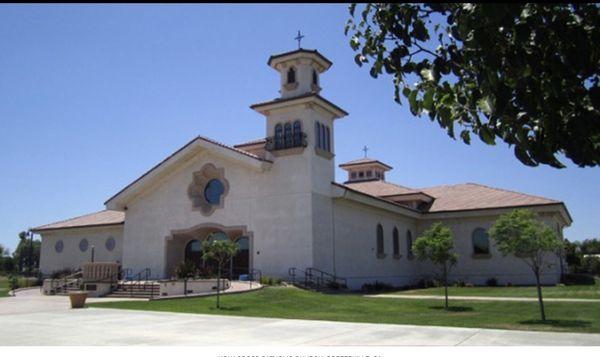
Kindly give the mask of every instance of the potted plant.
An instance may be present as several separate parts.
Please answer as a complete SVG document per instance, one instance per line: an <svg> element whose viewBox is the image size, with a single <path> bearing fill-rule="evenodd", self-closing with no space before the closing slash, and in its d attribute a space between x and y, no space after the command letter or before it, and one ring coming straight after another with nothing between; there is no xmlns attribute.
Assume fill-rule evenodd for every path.
<svg viewBox="0 0 600 357"><path fill-rule="evenodd" d="M71 291L70 293L69 291L69 296L72 308L83 308L88 294L86 291Z"/></svg>

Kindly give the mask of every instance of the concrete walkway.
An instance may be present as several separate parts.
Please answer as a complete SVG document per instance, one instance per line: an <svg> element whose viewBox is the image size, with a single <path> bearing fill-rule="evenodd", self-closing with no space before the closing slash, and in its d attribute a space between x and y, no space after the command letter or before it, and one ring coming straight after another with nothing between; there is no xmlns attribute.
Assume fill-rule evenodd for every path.
<svg viewBox="0 0 600 357"><path fill-rule="evenodd" d="M477 296L459 296L449 295L449 300L463 300L486 301L505 301L528 302L538 302L538 298L520 297L499 297ZM379 294L377 295L364 295L365 297L380 298L410 299L415 299L419 300L423 299L444 300L446 296L430 295L407 295L385 294ZM567 298L543 298L544 302L567 302L600 303L600 299L589 299Z"/></svg>
<svg viewBox="0 0 600 357"><path fill-rule="evenodd" d="M214 346L337 346L375 345L382 346L433 345L600 345L600 334L553 333L461 328L338 322L264 318L239 317L91 308L73 310L69 308L68 298L59 296L41 296L36 289L18 292L16 297L0 298L0 346L13 345L191 345Z"/></svg>

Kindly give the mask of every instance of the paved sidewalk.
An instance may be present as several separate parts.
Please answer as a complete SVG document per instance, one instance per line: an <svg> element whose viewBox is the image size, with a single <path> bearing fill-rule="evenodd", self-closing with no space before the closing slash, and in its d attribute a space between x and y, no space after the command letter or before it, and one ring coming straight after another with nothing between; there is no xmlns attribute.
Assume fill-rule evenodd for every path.
<svg viewBox="0 0 600 357"><path fill-rule="evenodd" d="M223 316L92 308L74 310L69 308L68 298L57 296L49 297L30 291L18 292L16 297L0 298L0 346L13 345L198 345L207 346L345 346L368 345L388 346L427 345L593 345L600 346L600 334L557 333L402 325L360 323Z"/></svg>
<svg viewBox="0 0 600 357"><path fill-rule="evenodd" d="M537 302L538 298L518 297L497 297L475 296L459 296L449 295L449 300L464 300L487 301L506 301L529 302ZM365 297L380 298L412 299L416 299L420 300L423 299L444 300L446 296L440 295L406 295L384 294L378 294L376 295L364 295ZM565 298L543 298L544 302L567 302L600 303L600 299L587 299Z"/></svg>

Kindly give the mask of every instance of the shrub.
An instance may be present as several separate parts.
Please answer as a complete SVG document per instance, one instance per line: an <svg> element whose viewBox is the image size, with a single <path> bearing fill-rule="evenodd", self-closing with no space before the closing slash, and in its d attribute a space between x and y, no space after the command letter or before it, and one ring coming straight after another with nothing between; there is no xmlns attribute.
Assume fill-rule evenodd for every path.
<svg viewBox="0 0 600 357"><path fill-rule="evenodd" d="M175 271L176 275L178 279L183 279L192 278L196 275L197 269L194 263L190 261L186 261L188 262L183 262L178 265Z"/></svg>
<svg viewBox="0 0 600 357"><path fill-rule="evenodd" d="M13 275L10 275L8 279L9 286L10 290L15 290L19 288L19 282L17 277Z"/></svg>
<svg viewBox="0 0 600 357"><path fill-rule="evenodd" d="M461 280L457 280L454 285L456 286L454 287L465 287L466 284L465 281Z"/></svg>
<svg viewBox="0 0 600 357"><path fill-rule="evenodd" d="M563 276L563 280L562 282L566 285L595 285L596 282L594 277L590 275L582 274L566 274Z"/></svg>
<svg viewBox="0 0 600 357"><path fill-rule="evenodd" d="M392 285L390 284L377 281L374 282L376 283L366 283L362 285L361 290L369 292L386 291L392 290L394 289Z"/></svg>
<svg viewBox="0 0 600 357"><path fill-rule="evenodd" d="M276 278L269 276L261 276L260 280L260 284L265 285L272 286L277 285L281 285L283 281L282 280L281 278Z"/></svg>
<svg viewBox="0 0 600 357"><path fill-rule="evenodd" d="M600 257L596 256L585 256L582 261L581 266L581 271L584 273L600 276Z"/></svg>
<svg viewBox="0 0 600 357"><path fill-rule="evenodd" d="M486 285L489 287L494 287L498 286L498 282L496 278L489 278L488 280L487 278Z"/></svg>

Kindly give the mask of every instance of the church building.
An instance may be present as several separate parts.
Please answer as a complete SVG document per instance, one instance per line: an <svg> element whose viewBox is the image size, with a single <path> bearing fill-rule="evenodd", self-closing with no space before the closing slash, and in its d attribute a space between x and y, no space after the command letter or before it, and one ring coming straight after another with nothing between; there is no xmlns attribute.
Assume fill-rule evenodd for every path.
<svg viewBox="0 0 600 357"><path fill-rule="evenodd" d="M280 77L280 97L249 106L265 117L265 138L230 146L202 136L196 137L104 202L105 210L33 228L42 238L40 269L45 275L66 268L77 269L94 254L96 262L119 262L123 269L134 273L148 268L154 280L174 278L176 267L186 260L203 267L201 242L206 239L225 239L238 243L240 250L230 263L233 277L259 270L265 276L288 278L291 272L301 272L313 268L344 279L350 289L360 289L363 284L377 281L399 286L412 285L434 276L436 270L429 262L416 260L412 251L413 242L434 222L442 222L452 230L458 262L451 272L451 279L484 285L491 278L502 284L534 284L534 277L528 266L515 256L502 257L486 233L500 215L518 207L531 209L562 238L562 229L573 222L564 203L556 200L470 183L419 188L407 187L385 180L393 164L366 157L338 165L348 173L343 182L335 182L335 123L349 116L347 112L321 95L321 78L333 63L317 51L302 49L271 56L267 63ZM559 257L553 257L552 266L544 272L543 283L558 283L562 265Z"/></svg>

